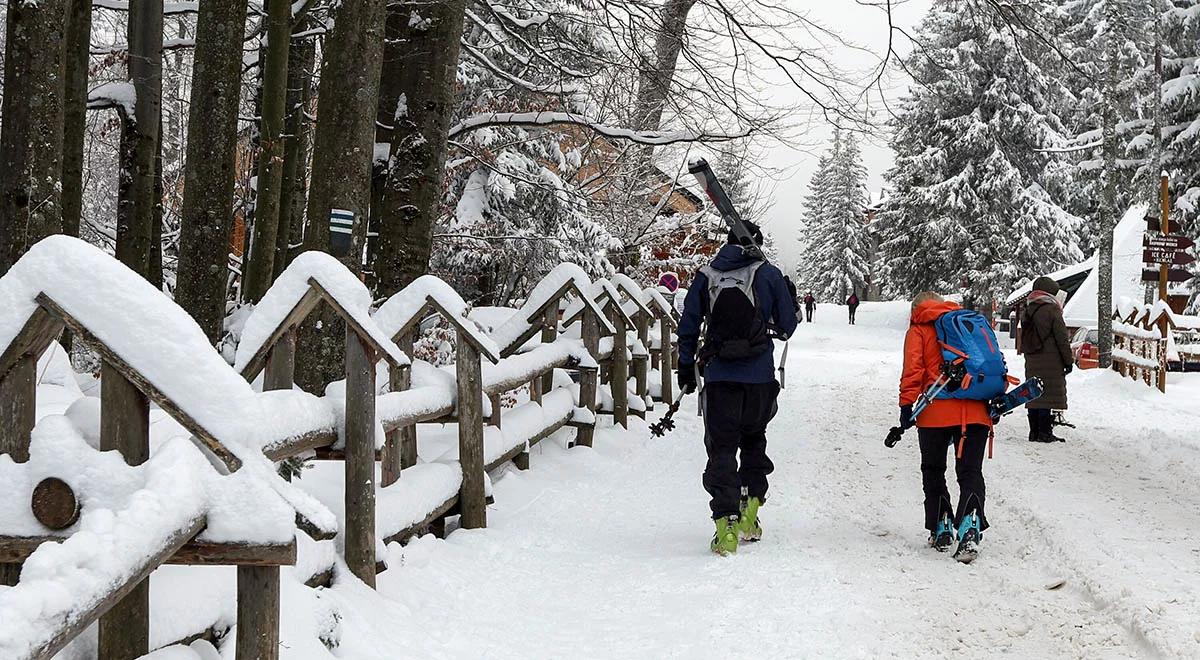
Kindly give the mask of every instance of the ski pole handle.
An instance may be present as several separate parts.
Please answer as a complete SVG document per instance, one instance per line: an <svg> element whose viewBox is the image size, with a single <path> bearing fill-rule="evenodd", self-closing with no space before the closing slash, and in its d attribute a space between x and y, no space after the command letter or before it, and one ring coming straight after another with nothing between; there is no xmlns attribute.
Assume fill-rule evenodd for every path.
<svg viewBox="0 0 1200 660"><path fill-rule="evenodd" d="M893 448L902 438L904 431L903 427L892 427L890 430L884 443L887 448Z"/></svg>

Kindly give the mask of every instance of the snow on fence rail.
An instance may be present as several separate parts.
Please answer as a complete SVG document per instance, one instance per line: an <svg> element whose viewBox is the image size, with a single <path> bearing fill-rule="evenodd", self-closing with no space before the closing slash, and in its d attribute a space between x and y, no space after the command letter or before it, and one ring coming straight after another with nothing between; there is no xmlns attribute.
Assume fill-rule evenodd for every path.
<svg viewBox="0 0 1200 660"><path fill-rule="evenodd" d="M331 557L334 536L352 573L371 586L382 569L380 547L429 530L442 536L447 516L458 516L461 528L486 527L487 473L507 463L528 470L530 447L567 426L575 429L574 445L590 446L602 403L618 424L649 406L652 366L662 377L659 396L669 400L673 312L653 289L640 289L626 277L592 283L578 266L561 265L536 286L525 305L490 334L468 316L468 306L449 285L424 276L370 314L370 294L350 272L328 255L309 253L296 258L247 319L233 368L226 364L184 310L127 268L84 242L58 235L38 243L0 281L0 623L0 657L49 658L93 621L99 620L101 658L149 653L148 575L162 563L237 565L237 657L278 657L280 565L297 565L297 547L321 556L301 562L310 569ZM65 327L101 357L99 447L88 445L68 416L35 417L37 361ZM321 303L328 305L346 322L346 378L317 397L293 387L297 327ZM453 372L409 357L419 329L431 315L443 318L457 334ZM279 476L272 461L314 456L326 459L313 470L323 476L290 483ZM191 441L150 442L150 403L168 414ZM446 449L418 456L417 431L424 422L439 422L425 444ZM528 387L529 400L505 411L501 395ZM318 567L305 583L318 585L332 576L332 566ZM656 347L649 334L652 323L660 324ZM375 485L375 463L380 462L382 479ZM262 374L262 393L250 386ZM296 544L301 531L314 541ZM447 430L454 440L438 444Z"/></svg>
<svg viewBox="0 0 1200 660"><path fill-rule="evenodd" d="M1161 318L1140 308L1124 316L1119 308L1113 315L1113 336L1114 340L1113 355L1114 368L1123 376L1138 380L1165 393L1167 384L1168 324L1159 322Z"/></svg>

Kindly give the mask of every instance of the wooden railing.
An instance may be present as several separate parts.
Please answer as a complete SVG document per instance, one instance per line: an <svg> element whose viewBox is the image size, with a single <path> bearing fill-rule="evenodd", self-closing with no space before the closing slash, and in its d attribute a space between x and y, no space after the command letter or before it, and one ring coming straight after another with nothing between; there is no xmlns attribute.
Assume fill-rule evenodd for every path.
<svg viewBox="0 0 1200 660"><path fill-rule="evenodd" d="M260 447L246 447L244 438L196 410L190 396L155 381L153 355L131 355L130 345L114 346L93 328L95 319L76 313L48 287L29 302L23 328L0 354L0 451L19 463L28 462L36 396L33 366L65 326L101 358L102 448L118 449L131 465L149 460L149 412L151 402L175 419L224 472L248 469L294 510L297 529L321 542L343 533L344 560L352 572L370 586L385 565L376 552L377 529L385 542L403 542L424 531L445 535L447 517L458 516L461 528L485 527L487 522L486 474L511 462L518 469L529 469L530 448L564 428L575 428L574 445L592 446L597 414L611 414L617 424L627 425L630 411L648 407L630 404L631 365L634 400L648 401L652 369L661 377L659 400L671 398L673 311L652 291L640 290L627 278L590 283L578 268L564 266L551 273L505 327L490 337L467 316L468 308L447 284L424 277L369 316L353 288L362 285L327 255L301 255L267 293L255 314L270 314L270 331L239 348L240 377L253 383L261 373L263 391L283 390L296 401L334 410L337 420L281 435L264 419ZM100 622L101 658L135 656L148 651L149 604L145 578L161 563L238 565L237 657L270 659L278 656L279 566L296 562L296 543L277 545L205 541L206 511L198 510L161 538L143 559L129 566L102 592L75 595L88 606L65 613L59 625L13 657L49 658L94 620ZM297 330L305 318L324 303L345 321L345 393L342 407L293 390ZM67 488L53 508L76 511L74 517L37 535L9 533L0 519L0 583L20 586L20 564L44 544L64 542L75 529L79 500L69 485L77 481L69 469L55 475ZM278 478L268 462L306 456L343 462L346 486L342 500L326 510L297 487ZM152 299L163 295L93 249L55 237L64 259L95 260L95 268L111 272L110 290L90 294ZM439 316L455 331L454 374L409 359L420 328L431 316ZM418 462L417 433L424 422L456 423L457 452L452 458ZM177 324L182 311L164 298L147 307L140 330L152 333L164 314ZM206 345L170 347L215 369L215 351ZM504 394L528 387L529 401L506 410L500 405ZM19 264L12 271L52 280L54 273ZM313 587L329 579L332 566L307 578ZM377 382L376 361L387 362L387 384ZM383 448L376 448L376 422L386 431ZM610 394L612 410L600 410L601 390ZM0 483L0 496L29 497L28 491L6 493ZM443 483L443 491L430 492L420 484ZM658 341L652 348L651 327L658 324ZM236 397L267 397L239 390ZM375 461L383 478L375 485Z"/></svg>

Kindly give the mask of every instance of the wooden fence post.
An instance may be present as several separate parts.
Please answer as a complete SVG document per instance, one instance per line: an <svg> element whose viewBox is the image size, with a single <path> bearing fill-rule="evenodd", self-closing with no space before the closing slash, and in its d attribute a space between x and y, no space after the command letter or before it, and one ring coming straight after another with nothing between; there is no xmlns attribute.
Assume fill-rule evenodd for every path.
<svg viewBox="0 0 1200 660"><path fill-rule="evenodd" d="M385 488L396 482L400 477L403 467L403 432L407 429L396 429L387 433L381 459L381 487ZM389 370L389 391L394 392L406 391L411 385L411 366L398 366L390 365Z"/></svg>
<svg viewBox="0 0 1200 660"><path fill-rule="evenodd" d="M558 314L559 316L558 304L553 304L548 306L545 312L542 325L541 338L542 343L547 344L556 341L558 334ZM541 377L540 393L550 392L553 388L553 369Z"/></svg>
<svg viewBox="0 0 1200 660"><path fill-rule="evenodd" d="M270 351L265 366L263 390L291 390L294 385L296 333L294 328L284 333Z"/></svg>
<svg viewBox="0 0 1200 660"><path fill-rule="evenodd" d="M595 419L598 419L597 413L597 396L599 376L598 368L581 368L579 372L580 378L579 384L580 404L593 413ZM588 447L593 446L594 432L594 423L593 425L579 428L577 432L575 444Z"/></svg>
<svg viewBox="0 0 1200 660"><path fill-rule="evenodd" d="M582 314L582 328L581 333L584 346L593 359L599 361L599 349L600 331L599 320L590 307L584 307ZM597 409L597 397L599 373L598 369L580 369L579 393L581 406L595 413ZM594 437L594 426L579 428L576 437L576 445L592 447Z"/></svg>
<svg viewBox="0 0 1200 660"><path fill-rule="evenodd" d="M642 313L637 316L635 324L639 341L647 351L647 357L634 361L634 376L636 383L636 393L645 401L649 392L648 386L649 360L649 327L650 319L646 314Z"/></svg>
<svg viewBox="0 0 1200 660"><path fill-rule="evenodd" d="M346 404L345 417L345 544L345 559L351 572L373 588L376 584L374 467L375 461L375 399L376 395L375 358L373 349L347 324L345 339Z"/></svg>
<svg viewBox="0 0 1200 660"><path fill-rule="evenodd" d="M671 332L669 320L664 316L659 319L660 341L660 356L659 363L662 401L669 404L674 401L673 390L673 382Z"/></svg>
<svg viewBox="0 0 1200 660"><path fill-rule="evenodd" d="M257 660L277 660L279 655L280 601L280 570L278 566L237 566L237 623L236 654L237 658L253 658Z"/></svg>
<svg viewBox="0 0 1200 660"><path fill-rule="evenodd" d="M479 351L469 342L465 333L457 332L456 337L456 367L459 449L460 464L463 473L459 501L461 513L460 526L466 529L486 528L486 506L483 440L481 357Z"/></svg>
<svg viewBox="0 0 1200 660"><path fill-rule="evenodd" d="M612 359L612 372L610 386L613 403L614 422L628 429L628 413L629 409L628 392L629 370L628 343L628 329L625 317L617 300L613 300L612 305L611 321L616 329Z"/></svg>
<svg viewBox="0 0 1200 660"><path fill-rule="evenodd" d="M35 423L36 397L36 370L37 358L33 355L23 355L7 373L0 377L0 454L7 454L17 463L28 462L31 432ZM0 564L0 586L13 586L18 582L21 564Z"/></svg>
<svg viewBox="0 0 1200 660"><path fill-rule="evenodd" d="M416 465L418 452L417 447L417 424L398 429L398 435L400 446L401 468L405 469ZM407 356L412 357L415 343L414 331L409 331L398 338L397 345ZM411 369L409 373L408 387L411 387Z"/></svg>
<svg viewBox="0 0 1200 660"><path fill-rule="evenodd" d="M235 643L238 657L259 658L263 660L277 660L279 654L280 570L278 566L237 566L237 633ZM294 328L284 333L269 352L265 368L263 386L264 391L291 390L294 384L296 333Z"/></svg>
<svg viewBox="0 0 1200 660"><path fill-rule="evenodd" d="M149 458L149 405L147 397L119 371L106 361L101 366L101 404L100 447L101 451L118 450L128 465L140 465ZM132 660L149 653L149 577L134 587L125 597L99 619L98 657L108 660Z"/></svg>
<svg viewBox="0 0 1200 660"><path fill-rule="evenodd" d="M499 393L489 395L491 414L488 421L488 425L493 426L499 430L502 426L502 395Z"/></svg>

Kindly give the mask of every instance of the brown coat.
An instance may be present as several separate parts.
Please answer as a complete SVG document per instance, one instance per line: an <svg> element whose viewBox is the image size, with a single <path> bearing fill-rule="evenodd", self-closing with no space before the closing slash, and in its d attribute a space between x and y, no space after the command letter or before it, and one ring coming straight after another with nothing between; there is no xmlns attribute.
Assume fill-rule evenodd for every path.
<svg viewBox="0 0 1200 660"><path fill-rule="evenodd" d="M1052 302L1032 301L1026 307L1021 323L1021 351L1025 358L1025 378L1037 377L1042 379L1045 389L1043 396L1027 405L1032 409L1064 410L1068 408L1066 380L1064 370L1067 365L1073 364L1073 356L1061 308Z"/></svg>

